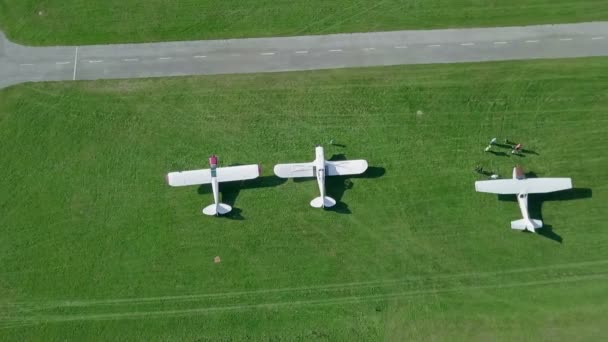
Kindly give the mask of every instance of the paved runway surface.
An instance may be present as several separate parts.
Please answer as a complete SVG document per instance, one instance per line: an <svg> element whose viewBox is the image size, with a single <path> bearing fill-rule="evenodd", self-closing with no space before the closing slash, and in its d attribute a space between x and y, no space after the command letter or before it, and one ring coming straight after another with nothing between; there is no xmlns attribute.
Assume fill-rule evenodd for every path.
<svg viewBox="0 0 608 342"><path fill-rule="evenodd" d="M0 31L0 88L19 83L30 81L110 79L190 75L268 72L338 68L347 67L410 64L468 62L546 58L564 58L594 56L608 56L608 22L491 28L423 30L288 37L134 44L102 45L71 47L25 47L9 42Z"/></svg>

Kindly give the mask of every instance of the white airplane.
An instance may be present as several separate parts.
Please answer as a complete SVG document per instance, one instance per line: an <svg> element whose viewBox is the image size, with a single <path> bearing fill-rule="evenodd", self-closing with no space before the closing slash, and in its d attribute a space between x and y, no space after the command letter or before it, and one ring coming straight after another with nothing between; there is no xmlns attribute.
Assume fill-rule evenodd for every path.
<svg viewBox="0 0 608 342"><path fill-rule="evenodd" d="M348 175L361 174L368 168L368 164L366 160L326 161L324 155L324 149L320 146L315 147L316 158L313 162L305 163L279 164L274 167L274 171L275 175L281 178L289 178L316 177L320 192L320 196L313 199L310 203L311 206L317 208L333 207L337 203L333 198L326 196L325 187L325 177L329 176Z"/></svg>
<svg viewBox="0 0 608 342"><path fill-rule="evenodd" d="M528 230L532 232L543 226L543 221L530 218L528 211L528 194L541 193L546 193L564 190L572 188L571 178L526 178L522 168L518 165L513 170L513 179L478 181L475 182L475 188L477 192L482 192L498 194L516 194L519 206L523 217L522 219L511 222L511 228L519 230Z"/></svg>
<svg viewBox="0 0 608 342"><path fill-rule="evenodd" d="M225 182L254 179L260 176L260 167L256 164L226 167L217 168L218 160L216 156L212 155L209 159L210 169L194 170L190 171L172 172L167 174L166 179L168 184L175 187L184 186L206 184L211 183L214 199L214 203L206 207L201 211L208 216L219 215L228 213L233 209L230 205L219 202L219 182Z"/></svg>

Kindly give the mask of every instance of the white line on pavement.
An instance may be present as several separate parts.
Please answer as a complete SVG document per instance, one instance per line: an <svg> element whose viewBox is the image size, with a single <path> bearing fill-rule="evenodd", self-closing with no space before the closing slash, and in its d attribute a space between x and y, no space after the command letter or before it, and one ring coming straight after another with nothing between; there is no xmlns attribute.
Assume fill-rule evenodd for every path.
<svg viewBox="0 0 608 342"><path fill-rule="evenodd" d="M442 46L438 44L434 44L432 45L428 45L428 47L438 47Z"/></svg>
<svg viewBox="0 0 608 342"><path fill-rule="evenodd" d="M59 65L66 65L70 63L71 62L65 61L61 61L63 62L57 62L54 64Z"/></svg>
<svg viewBox="0 0 608 342"><path fill-rule="evenodd" d="M195 55L197 56L193 56L193 58L198 58L196 59L205 58L208 56L202 55Z"/></svg>
<svg viewBox="0 0 608 342"><path fill-rule="evenodd" d="M395 49L405 49L408 47L406 46L394 46Z"/></svg>
<svg viewBox="0 0 608 342"><path fill-rule="evenodd" d="M472 46L476 44L474 43L462 43L459 45L466 46Z"/></svg>
<svg viewBox="0 0 608 342"><path fill-rule="evenodd" d="M297 51L294 53L299 54L306 54L309 52L306 50L299 50L301 51Z"/></svg>
<svg viewBox="0 0 608 342"><path fill-rule="evenodd" d="M140 60L136 58L126 58L128 59L123 59L123 61L128 62L136 62Z"/></svg>
<svg viewBox="0 0 608 342"><path fill-rule="evenodd" d="M574 39L570 38L561 38L558 40L563 41L570 41Z"/></svg>
<svg viewBox="0 0 608 342"><path fill-rule="evenodd" d="M504 41L503 41L498 41L493 43L496 45L503 45L508 43Z"/></svg>
<svg viewBox="0 0 608 342"><path fill-rule="evenodd" d="M75 54L74 63L73 76L73 80L76 80L77 65L78 53L78 47L76 47Z"/></svg>
<svg viewBox="0 0 608 342"><path fill-rule="evenodd" d="M172 57L159 57L159 60L168 60L172 59Z"/></svg>
<svg viewBox="0 0 608 342"><path fill-rule="evenodd" d="M20 64L20 66L32 66L35 64L27 63L24 63Z"/></svg>
<svg viewBox="0 0 608 342"><path fill-rule="evenodd" d="M263 52L265 53L260 53L260 55L267 56L276 54L273 52Z"/></svg>
<svg viewBox="0 0 608 342"><path fill-rule="evenodd" d="M540 41L538 40L526 40L525 43L537 43Z"/></svg>
<svg viewBox="0 0 608 342"><path fill-rule="evenodd" d="M89 63L99 63L103 62L103 60L89 60Z"/></svg>
<svg viewBox="0 0 608 342"><path fill-rule="evenodd" d="M594 37L590 38L593 40L601 40L605 38L602 36L598 37Z"/></svg>
<svg viewBox="0 0 608 342"><path fill-rule="evenodd" d="M367 47L369 48L363 48L364 51L371 51L376 49L372 47Z"/></svg>
<svg viewBox="0 0 608 342"><path fill-rule="evenodd" d="M328 51L332 52L340 52L343 50L341 49L333 49Z"/></svg>

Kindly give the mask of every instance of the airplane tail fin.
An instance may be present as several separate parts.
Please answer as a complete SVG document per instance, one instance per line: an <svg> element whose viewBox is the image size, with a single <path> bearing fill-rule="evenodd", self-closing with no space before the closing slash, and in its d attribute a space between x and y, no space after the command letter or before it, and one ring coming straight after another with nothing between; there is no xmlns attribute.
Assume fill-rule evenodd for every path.
<svg viewBox="0 0 608 342"><path fill-rule="evenodd" d="M202 212L206 215L213 216L217 215L221 215L229 213L232 209L233 208L229 205L224 203L219 203L216 207L216 204L212 204L204 208L203 208Z"/></svg>
<svg viewBox="0 0 608 342"><path fill-rule="evenodd" d="M542 228L543 224L541 220L533 219L528 220L522 219L514 221L511 222L511 227L512 229L521 230L527 230L535 233L535 229Z"/></svg>
<svg viewBox="0 0 608 342"><path fill-rule="evenodd" d="M322 207L328 208L333 207L336 203L336 202L333 198L326 196L324 197L317 197L313 199L310 203L311 206L317 208L324 208Z"/></svg>

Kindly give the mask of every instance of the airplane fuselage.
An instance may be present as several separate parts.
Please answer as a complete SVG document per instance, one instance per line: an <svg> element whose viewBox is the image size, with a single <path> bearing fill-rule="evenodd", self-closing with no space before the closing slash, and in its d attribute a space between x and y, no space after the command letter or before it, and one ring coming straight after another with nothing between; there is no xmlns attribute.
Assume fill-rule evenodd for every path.
<svg viewBox="0 0 608 342"><path fill-rule="evenodd" d="M315 156L314 167L319 188L321 198L325 198L325 163L324 150L322 146L317 146L315 149Z"/></svg>
<svg viewBox="0 0 608 342"><path fill-rule="evenodd" d="M216 207L216 211L219 204L219 188L217 176L217 157L213 156L212 155L209 159L210 166L211 180L211 184L213 193L214 203Z"/></svg>
<svg viewBox="0 0 608 342"><path fill-rule="evenodd" d="M529 221L530 221L528 209L528 194L526 193L521 193L517 195L517 198L521 213L524 220Z"/></svg>
<svg viewBox="0 0 608 342"><path fill-rule="evenodd" d="M527 193L523 192L519 192L521 193L517 194L517 198L521 213L524 220L529 221L528 204L528 202ZM525 179L525 175L522 168L519 165L513 168L513 179L516 180L523 180Z"/></svg>
<svg viewBox="0 0 608 342"><path fill-rule="evenodd" d="M517 199L518 203L522 216L523 225L521 227L534 233L536 227L530 218L529 214L528 205L528 195L527 191L522 191L517 194ZM513 168L513 179L522 181L526 178L522 168L519 165ZM520 229L519 227L515 229Z"/></svg>

